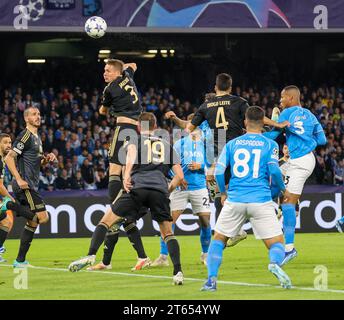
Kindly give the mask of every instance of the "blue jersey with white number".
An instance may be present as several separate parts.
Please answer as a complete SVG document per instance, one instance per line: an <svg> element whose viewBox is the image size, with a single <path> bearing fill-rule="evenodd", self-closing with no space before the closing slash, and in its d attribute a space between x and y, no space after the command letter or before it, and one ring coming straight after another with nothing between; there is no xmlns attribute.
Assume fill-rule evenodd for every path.
<svg viewBox="0 0 344 320"><path fill-rule="evenodd" d="M319 122L313 113L307 109L303 108L299 106L295 106L284 109L280 115L278 122L280 123L286 121L290 121L291 126L285 128L286 134L286 141L289 151L291 159L299 158L311 152L316 148L317 144L314 135L324 130Z"/></svg>
<svg viewBox="0 0 344 320"><path fill-rule="evenodd" d="M184 178L188 184L188 190L197 190L206 188L206 179L204 170L205 166L205 150L204 143L201 139L197 141L193 141L190 136L188 136L177 141L174 145L176 152L180 155L181 159L181 165L183 169L184 174ZM201 169L194 171L190 170L187 166L193 162L200 163L201 165Z"/></svg>
<svg viewBox="0 0 344 320"><path fill-rule="evenodd" d="M278 144L274 141L265 137L261 134L247 133L228 142L222 152L218 161L219 164L226 168L229 164L231 168L231 177L228 189L228 201L244 203L262 203L271 201L270 176L268 165L272 163L278 167L278 161L279 149Z"/></svg>

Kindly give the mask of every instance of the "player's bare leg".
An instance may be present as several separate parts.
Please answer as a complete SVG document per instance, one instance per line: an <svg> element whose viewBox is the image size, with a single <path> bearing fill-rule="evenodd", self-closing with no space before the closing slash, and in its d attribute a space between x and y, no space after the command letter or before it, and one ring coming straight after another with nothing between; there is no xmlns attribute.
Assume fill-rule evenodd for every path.
<svg viewBox="0 0 344 320"><path fill-rule="evenodd" d="M106 234L111 226L114 230L118 230L123 223L124 223L126 219L118 216L112 212L111 208L109 208L97 226L92 236L91 242L87 256L86 256L71 263L68 268L71 272L75 272L79 271L83 268L88 266L94 264L96 254L99 248L104 241Z"/></svg>
<svg viewBox="0 0 344 320"><path fill-rule="evenodd" d="M173 273L173 283L176 285L182 285L184 280L184 278L181 267L180 256L180 249L179 244L176 238L173 233L172 228L172 222L168 221L162 221L164 222L159 222L160 231L163 238L167 246L169 255L170 255L173 265L174 268Z"/></svg>
<svg viewBox="0 0 344 320"><path fill-rule="evenodd" d="M35 216L35 221L28 220L25 226L21 235L20 247L19 250L18 255L15 261L14 262L14 267L24 267L29 265L29 264L26 260L26 256L29 249L34 236L34 234L39 224L46 224L49 220L49 215L47 211L40 211L42 212L37 212Z"/></svg>
<svg viewBox="0 0 344 320"><path fill-rule="evenodd" d="M282 207L283 221L283 228L285 240L285 257L281 265L283 265L287 263L296 257L297 257L297 252L294 246L295 231L296 223L296 211L295 209L301 195L293 194L286 190L283 198L283 202L281 206Z"/></svg>

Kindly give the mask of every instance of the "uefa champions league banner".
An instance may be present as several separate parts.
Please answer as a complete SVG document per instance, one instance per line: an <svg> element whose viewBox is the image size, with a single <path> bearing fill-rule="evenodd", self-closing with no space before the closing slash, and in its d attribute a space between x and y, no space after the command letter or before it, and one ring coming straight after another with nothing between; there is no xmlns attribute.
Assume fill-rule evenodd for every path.
<svg viewBox="0 0 344 320"><path fill-rule="evenodd" d="M48 224L40 226L36 233L36 237L41 238L68 238L91 237L93 231L108 207L108 201L106 195L106 191L84 192L76 191L70 191L66 192L57 192L53 194L44 196L50 217L50 220ZM332 188L335 192L321 193L325 191L323 186L319 186L319 193L315 192L306 193L302 196L300 206L300 214L297 220L296 231L304 233L336 232L335 223L342 215L343 211L344 197L344 193L335 191L336 187ZM189 207L177 222L175 232L178 235L197 235L201 231L198 222L198 217L192 214L192 210ZM137 225L143 236L153 236L159 234L159 228L157 223L151 220L150 213L138 221ZM24 219L20 218L15 218L14 227L10 234L10 238L18 238L24 225ZM211 224L213 230L216 220L214 205L212 205ZM248 233L252 233L250 223L245 223L244 228ZM120 235L125 235L123 231Z"/></svg>
<svg viewBox="0 0 344 320"><path fill-rule="evenodd" d="M220 29L262 31L277 29L281 31L316 30L338 30L344 28L344 9L343 0L200 0L0 0L0 30L45 31L81 31L88 16L100 16L105 19L109 27L108 31L144 32L156 30L202 31L215 28Z"/></svg>

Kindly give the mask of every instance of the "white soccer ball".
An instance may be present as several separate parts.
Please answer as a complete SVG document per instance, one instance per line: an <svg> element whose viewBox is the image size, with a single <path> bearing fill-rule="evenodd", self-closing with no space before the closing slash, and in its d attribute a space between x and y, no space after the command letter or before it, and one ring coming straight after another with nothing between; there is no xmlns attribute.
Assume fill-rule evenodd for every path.
<svg viewBox="0 0 344 320"><path fill-rule="evenodd" d="M85 26L85 30L88 35L93 38L100 38L104 36L107 28L107 24L105 20L102 18L97 16L93 16L86 21Z"/></svg>

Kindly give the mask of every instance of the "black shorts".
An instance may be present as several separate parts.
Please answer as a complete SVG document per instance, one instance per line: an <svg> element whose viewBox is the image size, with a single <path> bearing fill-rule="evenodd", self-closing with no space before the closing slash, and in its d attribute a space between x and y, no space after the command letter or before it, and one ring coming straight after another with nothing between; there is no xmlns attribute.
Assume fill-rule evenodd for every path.
<svg viewBox="0 0 344 320"><path fill-rule="evenodd" d="M116 125L115 129L111 144L110 143L109 152L109 162L113 164L124 165L125 165L126 158L126 154L123 147L126 141L130 140L131 135L136 135L136 140L137 138L137 126L132 124L121 124L123 123Z"/></svg>
<svg viewBox="0 0 344 320"><path fill-rule="evenodd" d="M170 211L170 201L167 195L160 191L151 189L135 189L128 193L123 193L121 197L115 202L111 206L112 212L119 216L126 218L131 221L140 219L143 213L145 214L149 211L142 212L142 207L150 208L152 219L158 222L169 221L173 221Z"/></svg>
<svg viewBox="0 0 344 320"><path fill-rule="evenodd" d="M38 192L32 189L24 189L26 190L15 191L14 194L16 199L20 204L24 206L28 206L33 213L41 212L46 210L45 204L42 198Z"/></svg>

